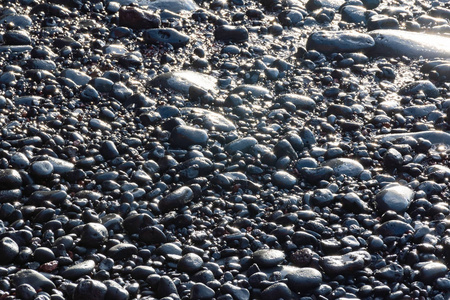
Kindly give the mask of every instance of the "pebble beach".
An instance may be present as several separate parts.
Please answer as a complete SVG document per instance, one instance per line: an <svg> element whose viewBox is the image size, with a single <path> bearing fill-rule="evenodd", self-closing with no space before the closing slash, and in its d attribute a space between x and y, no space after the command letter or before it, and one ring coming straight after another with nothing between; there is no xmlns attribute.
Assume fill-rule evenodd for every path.
<svg viewBox="0 0 450 300"><path fill-rule="evenodd" d="M0 9L0 300L124 300L128 299L203 300L450 299L450 165L450 4L445 0L332 0L4 0Z"/></svg>

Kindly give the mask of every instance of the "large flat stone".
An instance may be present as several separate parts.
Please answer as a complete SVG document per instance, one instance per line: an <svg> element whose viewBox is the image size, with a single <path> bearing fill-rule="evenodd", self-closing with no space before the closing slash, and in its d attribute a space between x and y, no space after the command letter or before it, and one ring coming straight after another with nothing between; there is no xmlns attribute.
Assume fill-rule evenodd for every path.
<svg viewBox="0 0 450 300"><path fill-rule="evenodd" d="M399 30L375 30L377 31L368 32L375 42L375 46L369 50L369 54L372 56L386 56L391 57L406 56L412 58L418 58L421 56L428 59L437 58L450 58L450 37L446 37L441 35L437 35Z"/></svg>

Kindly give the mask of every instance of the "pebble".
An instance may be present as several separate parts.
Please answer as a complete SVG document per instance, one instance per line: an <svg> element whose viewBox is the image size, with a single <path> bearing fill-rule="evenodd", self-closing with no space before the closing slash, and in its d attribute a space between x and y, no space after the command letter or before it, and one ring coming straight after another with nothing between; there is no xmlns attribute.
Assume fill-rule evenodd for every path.
<svg viewBox="0 0 450 300"><path fill-rule="evenodd" d="M108 256L109 257L115 260L120 260L125 259L137 254L138 250L136 246L132 244L125 243L121 243L111 247L107 252Z"/></svg>
<svg viewBox="0 0 450 300"><path fill-rule="evenodd" d="M316 102L312 99L310 97L296 94L284 94L279 96L274 100L278 103L285 104L291 104L295 105L296 109L301 110L305 110L310 111L314 109L316 105Z"/></svg>
<svg viewBox="0 0 450 300"><path fill-rule="evenodd" d="M245 152L249 151L251 147L255 146L258 142L255 138L251 137L246 137L244 138L235 140L225 145L224 150L230 154L234 154L239 151L244 152Z"/></svg>
<svg viewBox="0 0 450 300"><path fill-rule="evenodd" d="M414 191L407 187L399 185L394 184L392 185L388 185L381 190L376 196L375 200L377 205L377 209L382 213L383 213L389 210L394 211L398 213L402 213L406 211L409 207L414 197Z"/></svg>
<svg viewBox="0 0 450 300"><path fill-rule="evenodd" d="M320 262L323 269L327 274L331 276L342 275L346 275L351 274L359 270L362 270L370 259L370 254L365 251L357 251L355 252L350 252L346 254L338 256L324 256Z"/></svg>
<svg viewBox="0 0 450 300"><path fill-rule="evenodd" d="M1 52L0 97L0 253L0 289L2 298L39 299L280 299L378 299L427 298L446 299L450 287L447 267L450 250L447 202L449 170L446 165L450 141L448 132L449 110L448 9L444 3L383 2L376 0L241 1L237 0L196 3L191 0L52 1L43 3L24 0L3 2L0 18L3 24Z"/></svg>
<svg viewBox="0 0 450 300"><path fill-rule="evenodd" d="M97 248L98 247L103 243L107 241L108 237L108 232L105 226L101 224L92 222L83 226L83 228L81 232L81 236L80 243L86 246L87 247Z"/></svg>
<svg viewBox="0 0 450 300"><path fill-rule="evenodd" d="M372 48L375 44L374 39L370 35L356 32L340 31L336 32L326 31L321 31L311 34L308 38L307 45L307 49L311 49L316 50L325 54L338 53L359 52L367 50Z"/></svg>
<svg viewBox="0 0 450 300"><path fill-rule="evenodd" d="M16 292L17 296L21 299L28 300L34 299L35 295L36 295L36 291L31 285L27 284L21 284L16 288Z"/></svg>
<svg viewBox="0 0 450 300"><path fill-rule="evenodd" d="M248 30L244 27L240 26L225 25L221 25L216 28L214 32L214 36L216 40L226 42L241 43L247 41L249 36Z"/></svg>
<svg viewBox="0 0 450 300"><path fill-rule="evenodd" d="M208 139L208 135L206 131L201 129L185 125L181 125L174 128L171 132L171 136L170 138L172 145L176 147L187 148L194 145L206 146Z"/></svg>
<svg viewBox="0 0 450 300"><path fill-rule="evenodd" d="M0 265L7 265L11 263L12 263L19 253L19 247L15 241L8 237L5 237L0 240L0 252L3 254L0 258Z"/></svg>
<svg viewBox="0 0 450 300"><path fill-rule="evenodd" d="M281 188L289 189L294 187L297 182L297 181L296 177L284 171L276 171L272 176L272 178L273 184Z"/></svg>
<svg viewBox="0 0 450 300"><path fill-rule="evenodd" d="M236 130L236 127L233 122L228 119L223 115L209 110L197 108L183 108L179 111L181 111L182 115L186 115L190 118L202 118L204 128L210 130L217 131L221 131L228 132Z"/></svg>
<svg viewBox="0 0 450 300"><path fill-rule="evenodd" d="M162 74L150 80L148 84L151 86L158 86L176 91L186 95L189 95L191 87L195 87L202 90L215 92L216 90L217 80L210 76L204 74L191 71L179 71L177 72L170 72Z"/></svg>
<svg viewBox="0 0 450 300"><path fill-rule="evenodd" d="M359 176L364 169L364 167L357 161L352 159L344 158L335 158L324 162L323 166L324 166L332 168L336 176L345 175L351 177L355 177Z"/></svg>
<svg viewBox="0 0 450 300"><path fill-rule="evenodd" d="M154 14L149 11L141 9L137 7L125 6L119 9L119 21L120 25L134 29L138 29L155 28L159 27L161 23L160 17Z"/></svg>
<svg viewBox="0 0 450 300"><path fill-rule="evenodd" d="M186 204L190 202L194 197L194 193L191 188L187 187L188 186L184 186L169 194L160 201L159 200L158 207L163 213L168 212L181 207Z"/></svg>
<svg viewBox="0 0 450 300"><path fill-rule="evenodd" d="M390 220L381 224L376 230L377 233L384 236L401 236L406 233L409 232L413 232L414 230L412 226L402 221L398 220Z"/></svg>
<svg viewBox="0 0 450 300"><path fill-rule="evenodd" d="M285 255L282 251L273 249L260 249L262 250L258 250L253 253L253 260L257 263L259 267L263 268L270 267L274 267L281 263L285 259Z"/></svg>
<svg viewBox="0 0 450 300"><path fill-rule="evenodd" d="M281 271L282 276L287 279L287 284L290 289L295 292L299 292L307 290L311 290L317 287L321 284L323 279L322 274L319 270L312 268L307 267L301 268L289 266L284 266Z"/></svg>
<svg viewBox="0 0 450 300"><path fill-rule="evenodd" d="M206 285L202 283L196 283L191 287L190 294L190 299L196 299L203 300L210 299L214 298L215 294L215 291Z"/></svg>
<svg viewBox="0 0 450 300"><path fill-rule="evenodd" d="M437 262L431 262L424 265L424 266L420 268L419 273L420 278L427 284L432 284L436 281L435 280L441 277L444 277L448 270L448 268L443 263Z"/></svg>
<svg viewBox="0 0 450 300"><path fill-rule="evenodd" d="M221 288L222 293L231 295L233 299L240 300L246 300L250 299L250 294L249 290L244 288L240 288L230 283L226 283L222 285Z"/></svg>
<svg viewBox="0 0 450 300"><path fill-rule="evenodd" d="M164 10L168 10L175 13L179 13L185 11L194 11L198 9L198 5L193 1L191 0L157 0L153 1L143 0L138 0L138 3L151 8Z"/></svg>
<svg viewBox="0 0 450 300"><path fill-rule="evenodd" d="M101 281L89 279L85 279L85 280L80 281L77 285L73 293L73 297L77 299L87 299L91 300L98 299L104 299L106 295L107 291L107 286L103 283Z"/></svg>
<svg viewBox="0 0 450 300"><path fill-rule="evenodd" d="M107 280L102 282L107 286L107 293L106 291L105 299L112 299L125 300L129 299L130 295L130 293L123 287L118 283L113 280Z"/></svg>
<svg viewBox="0 0 450 300"><path fill-rule="evenodd" d="M6 190L19 188L21 187L23 182L19 172L13 169L1 169L0 172L0 189L2 190Z"/></svg>
<svg viewBox="0 0 450 300"><path fill-rule="evenodd" d="M280 283L275 283L271 285L262 291L261 296L263 299L272 300L285 299L289 299L293 298L292 293L288 286L284 283L278 282Z"/></svg>
<svg viewBox="0 0 450 300"><path fill-rule="evenodd" d="M13 280L14 285L17 287L23 284L28 284L36 290L43 290L49 292L56 287L54 283L49 279L39 272L31 269L25 269L19 271L14 275Z"/></svg>
<svg viewBox="0 0 450 300"><path fill-rule="evenodd" d="M30 45L32 41L27 31L23 30L10 30L5 32L3 36L3 40L6 45Z"/></svg>
<svg viewBox="0 0 450 300"><path fill-rule="evenodd" d="M78 279L86 275L90 275L94 270L96 263L92 260L88 260L84 261L69 267L61 274L62 277L73 281Z"/></svg>
<svg viewBox="0 0 450 300"><path fill-rule="evenodd" d="M177 269L182 272L193 273L194 273L200 270L203 264L203 262L202 258L198 255L194 253L188 253L184 255L183 255L179 261L178 260Z"/></svg>
<svg viewBox="0 0 450 300"><path fill-rule="evenodd" d="M376 30L369 33L375 42L375 46L371 50L370 54L390 57L405 56L412 58L417 58L421 56L428 59L439 58L446 58L450 57L450 50L446 46L449 42L449 38L442 36L424 33L399 30L385 30Z"/></svg>
<svg viewBox="0 0 450 300"><path fill-rule="evenodd" d="M179 32L174 29L170 28L165 28L161 29L149 29L144 32L144 41L150 44L155 44L157 45L161 43L166 43L170 44L175 48L184 47L190 40L189 36L186 35Z"/></svg>

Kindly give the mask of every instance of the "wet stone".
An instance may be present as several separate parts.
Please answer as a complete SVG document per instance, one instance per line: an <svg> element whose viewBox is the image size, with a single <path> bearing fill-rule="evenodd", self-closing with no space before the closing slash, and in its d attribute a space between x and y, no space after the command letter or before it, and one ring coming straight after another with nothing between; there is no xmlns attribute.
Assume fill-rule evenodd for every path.
<svg viewBox="0 0 450 300"><path fill-rule="evenodd" d="M164 213L179 208L188 203L194 198L194 194L192 190L189 187L185 186L176 190L168 195L162 199L161 200L158 204L159 209Z"/></svg>
<svg viewBox="0 0 450 300"><path fill-rule="evenodd" d="M352 212L356 213L360 213L369 212L370 210L366 202L365 202L355 193L352 192L347 194L342 197L341 202L342 203L344 208Z"/></svg>
<svg viewBox="0 0 450 300"><path fill-rule="evenodd" d="M424 58L450 58L450 50L447 46L450 42L450 38L443 36L416 32L397 30L377 30L369 33L375 42L375 46L370 50L370 55L375 56L399 57L403 55L412 58L418 58L421 56Z"/></svg>
<svg viewBox="0 0 450 300"><path fill-rule="evenodd" d="M276 171L272 176L272 180L273 184L281 188L284 188L289 189L294 187L297 182L297 181L296 177L292 175L285 171Z"/></svg>
<svg viewBox="0 0 450 300"><path fill-rule="evenodd" d="M14 285L17 287L23 284L28 284L32 286L36 291L41 289L45 291L50 292L51 290L56 288L55 284L49 279L40 273L34 270L28 269L24 269L26 270L21 270L14 275L13 280Z"/></svg>
<svg viewBox="0 0 450 300"><path fill-rule="evenodd" d="M404 271L403 267L399 264L394 262L382 268L375 273L375 275L379 278L380 278L394 282L398 282L402 280L404 275Z"/></svg>
<svg viewBox="0 0 450 300"><path fill-rule="evenodd" d="M34 259L38 262L42 264L55 260L55 256L52 250L46 247L37 247L33 253Z"/></svg>
<svg viewBox="0 0 450 300"><path fill-rule="evenodd" d="M295 105L296 109L301 110L305 110L310 111L314 109L316 105L315 101L310 98L311 97L295 94L286 94L279 96L276 98L276 102L283 104L289 103Z"/></svg>
<svg viewBox="0 0 450 300"><path fill-rule="evenodd" d="M178 294L176 286L173 281L169 276L164 275L163 277L162 275L159 281L156 293L159 298L161 298L169 296L172 294L176 294L178 298Z"/></svg>
<svg viewBox="0 0 450 300"><path fill-rule="evenodd" d="M306 267L301 268L292 266L283 266L280 271L282 277L287 279L287 284L290 289L295 292L299 292L307 290L311 290L319 286L322 282L322 275L320 271L314 268Z"/></svg>
<svg viewBox="0 0 450 300"><path fill-rule="evenodd" d="M80 242L81 244L87 247L96 248L98 247L108 239L108 232L105 226L101 224L97 223L89 223L85 225L84 226L82 230Z"/></svg>
<svg viewBox="0 0 450 300"><path fill-rule="evenodd" d="M357 161L352 159L344 158L336 158L326 161L323 165L323 166L330 167L332 168L334 172L337 176L341 175L345 175L350 177L354 177L359 176L364 169L364 167Z"/></svg>
<svg viewBox="0 0 450 300"><path fill-rule="evenodd" d="M84 85L88 84L91 79L92 78L80 70L70 69L66 69L61 72L61 77L65 77L71 80L77 84L78 85L84 86Z"/></svg>
<svg viewBox="0 0 450 300"><path fill-rule="evenodd" d="M390 220L381 224L375 231L378 234L385 236L401 236L406 233L409 232L414 232L414 230L412 226L402 221L398 220Z"/></svg>
<svg viewBox="0 0 450 300"><path fill-rule="evenodd" d="M189 95L190 88L193 86L206 91L211 91L215 92L217 83L216 79L210 76L204 74L198 73L191 71L179 71L177 72L171 72L162 74L156 77L149 81L149 86L158 86L162 87L166 89L170 89L184 94Z"/></svg>
<svg viewBox="0 0 450 300"><path fill-rule="evenodd" d="M232 154L236 153L237 151L246 152L252 147L258 143L258 142L255 138L251 137L246 137L241 139L235 140L227 144L224 149L229 153Z"/></svg>
<svg viewBox="0 0 450 300"><path fill-rule="evenodd" d="M243 288L240 288L230 283L225 283L221 288L221 292L225 294L229 294L234 298L232 299L241 300L249 300L250 298L250 293L247 289Z"/></svg>
<svg viewBox="0 0 450 300"><path fill-rule="evenodd" d="M140 5L144 6L148 6L150 8L163 10L167 10L175 13L179 13L185 11L194 11L198 9L198 5L194 1L190 0L139 0L137 1Z"/></svg>
<svg viewBox="0 0 450 300"><path fill-rule="evenodd" d="M138 280L147 278L149 275L154 274L156 272L154 268L150 266L137 266L132 270L131 275L133 278Z"/></svg>
<svg viewBox="0 0 450 300"><path fill-rule="evenodd" d="M13 154L10 160L10 163L13 168L22 169L26 169L29 165L29 160L26 156L25 154L18 152L14 154Z"/></svg>
<svg viewBox="0 0 450 300"><path fill-rule="evenodd" d="M292 293L288 286L284 283L274 283L262 291L261 295L262 299L271 300L285 299L289 299L293 298Z"/></svg>
<svg viewBox="0 0 450 300"><path fill-rule="evenodd" d="M87 260L69 267L61 274L62 277L73 281L86 275L88 275L92 273L95 267L95 262L92 260Z"/></svg>
<svg viewBox="0 0 450 300"><path fill-rule="evenodd" d="M27 15L20 15L14 14L12 15L8 15L0 17L0 22L4 24L6 24L10 23L14 24L15 28L25 29L31 26L32 22L31 18Z"/></svg>
<svg viewBox="0 0 450 300"><path fill-rule="evenodd" d="M107 299L128 300L130 296L129 292L123 287L120 284L113 280L107 280L102 282L107 286L107 292L105 296L105 299Z"/></svg>
<svg viewBox="0 0 450 300"><path fill-rule="evenodd" d="M369 31L381 29L399 29L400 26L398 21L396 18L390 17L383 15L375 15L371 17L370 17L368 21L368 29Z"/></svg>
<svg viewBox="0 0 450 300"><path fill-rule="evenodd" d="M349 23L360 24L366 25L367 23L368 18L369 18L373 15L375 15L375 13L371 11L367 11L364 7L355 5L344 5L340 10L342 18L342 20Z"/></svg>
<svg viewBox="0 0 450 300"><path fill-rule="evenodd" d="M156 28L160 26L161 22L160 17L154 14L149 11L141 9L137 7L122 7L119 11L119 21L120 25L134 29L139 29Z"/></svg>
<svg viewBox="0 0 450 300"><path fill-rule="evenodd" d="M231 94L238 94L242 93L246 95L251 95L258 98L264 96L269 95L270 91L266 88L262 86L246 84L242 85L240 85L235 88L231 91Z"/></svg>
<svg viewBox="0 0 450 300"><path fill-rule="evenodd" d="M346 2L342 0L309 0L306 4L305 8L311 11L321 8L331 8L336 10L340 7Z"/></svg>
<svg viewBox="0 0 450 300"><path fill-rule="evenodd" d="M391 210L396 212L401 213L405 212L408 208L414 196L414 192L409 187L393 184L395 185L388 185L381 191L377 194L375 199L377 206L378 211L381 213Z"/></svg>
<svg viewBox="0 0 450 300"><path fill-rule="evenodd" d="M54 170L53 165L48 161L36 161L31 164L30 169L30 173L38 179L44 178L48 178L53 172Z"/></svg>
<svg viewBox="0 0 450 300"><path fill-rule="evenodd" d="M16 288L16 294L20 299L27 300L32 300L36 294L36 291L31 285L27 284L22 284Z"/></svg>
<svg viewBox="0 0 450 300"><path fill-rule="evenodd" d="M361 33L344 31L332 32L323 31L319 31L314 33L309 36L307 43L307 48L316 50L325 54L338 53L359 52L364 51L371 48L375 45L373 38L369 35Z"/></svg>
<svg viewBox="0 0 450 300"><path fill-rule="evenodd" d="M190 294L190 299L195 300L193 299L205 300L214 298L215 294L215 291L206 285L202 283L196 283L191 287Z"/></svg>
<svg viewBox="0 0 450 300"><path fill-rule="evenodd" d="M203 122L203 125L206 129L211 130L228 132L231 131L236 130L236 126L231 121L221 114L209 110L198 108L183 108L180 110L183 115L186 115L191 118L201 118Z"/></svg>
<svg viewBox="0 0 450 300"><path fill-rule="evenodd" d="M6 45L30 45L31 43L31 39L27 31L21 30L9 30L3 35L3 39Z"/></svg>
<svg viewBox="0 0 450 300"><path fill-rule="evenodd" d="M17 171L13 169L1 169L0 172L0 188L1 190L12 189L18 188L22 186L22 179L18 171Z"/></svg>
<svg viewBox="0 0 450 300"><path fill-rule="evenodd" d="M396 133L377 136L377 140L381 143L390 142L400 141L399 140L407 138L419 139L420 138L427 140L433 144L441 144L450 145L450 134L446 132L439 131L426 131L416 132L400 133Z"/></svg>
<svg viewBox="0 0 450 300"><path fill-rule="evenodd" d="M120 155L115 144L111 141L106 141L102 143L100 150L100 152L105 159L113 159Z"/></svg>
<svg viewBox="0 0 450 300"><path fill-rule="evenodd" d="M430 81L426 80L420 80L408 84L400 89L399 94L404 95L414 95L420 92L423 92L426 96L431 97L438 97L440 93L436 86ZM413 115L413 113L412 108L406 108L406 113L408 113L408 109L411 111L410 114ZM430 110L430 106L427 106L427 108L425 111L431 112ZM427 113L426 112L423 116L427 115Z"/></svg>
<svg viewBox="0 0 450 300"><path fill-rule="evenodd" d="M127 258L137 254L138 250L136 246L132 244L125 243L121 243L112 247L107 251L108 257L109 257L115 260L119 260Z"/></svg>
<svg viewBox="0 0 450 300"><path fill-rule="evenodd" d="M285 255L282 251L273 249L260 249L262 250L258 250L253 253L253 259L261 268L272 267L276 266L282 262L284 261Z"/></svg>
<svg viewBox="0 0 450 300"><path fill-rule="evenodd" d="M170 28L166 28L162 29L149 29L144 32L144 39L147 43L152 44L166 43L171 45L176 48L182 47L186 45L190 40L189 36L181 33L174 29Z"/></svg>
<svg viewBox="0 0 450 300"><path fill-rule="evenodd" d="M193 145L197 145L206 146L208 139L208 135L206 131L201 129L185 125L181 125L174 128L171 133L170 140L173 146L184 148L188 148Z"/></svg>
<svg viewBox="0 0 450 300"><path fill-rule="evenodd" d="M19 247L15 241L8 237L4 237L4 238L0 240L0 253L3 253L0 257L0 265L7 265L13 262L13 261L19 253Z"/></svg>
<svg viewBox="0 0 450 300"><path fill-rule="evenodd" d="M228 42L240 43L244 42L248 40L248 35L249 35L247 30L245 27L228 25L220 25L222 26L218 26L214 32L215 39L219 41Z"/></svg>
<svg viewBox="0 0 450 300"><path fill-rule="evenodd" d="M106 295L107 291L107 289L106 285L101 282L97 280L86 279L79 282L74 291L73 296L74 298L79 299L93 300L100 299L104 299Z"/></svg>
<svg viewBox="0 0 450 300"><path fill-rule="evenodd" d="M203 264L203 259L198 255L194 253L188 253L184 255L183 255L179 261L177 265L177 269L180 271L188 273L194 273L198 271L199 271Z"/></svg>
<svg viewBox="0 0 450 300"><path fill-rule="evenodd" d="M370 260L370 253L363 251L358 251L356 252L352 252L339 256L324 256L320 263L323 269L327 274L331 276L352 274L353 273L364 268L368 260Z"/></svg>

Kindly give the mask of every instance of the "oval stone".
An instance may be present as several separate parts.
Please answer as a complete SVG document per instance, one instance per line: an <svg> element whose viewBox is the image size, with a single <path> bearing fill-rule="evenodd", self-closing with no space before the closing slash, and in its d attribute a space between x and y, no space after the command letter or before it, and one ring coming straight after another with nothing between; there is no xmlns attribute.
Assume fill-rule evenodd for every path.
<svg viewBox="0 0 450 300"><path fill-rule="evenodd" d="M329 31L320 31L312 34L309 37L306 45L309 50L313 49L326 54L337 53L360 52L372 48L375 44L374 39L370 35L356 32L348 31L341 31L337 32Z"/></svg>

